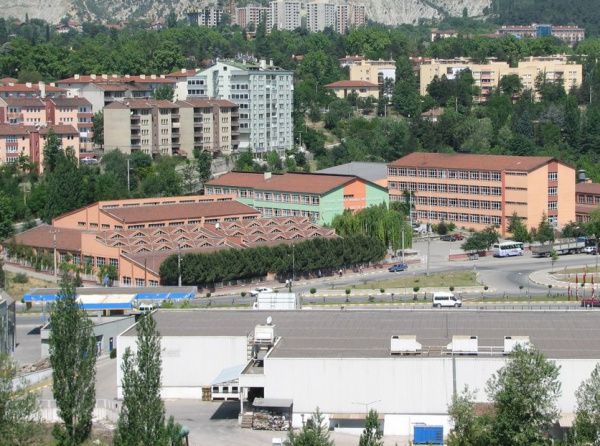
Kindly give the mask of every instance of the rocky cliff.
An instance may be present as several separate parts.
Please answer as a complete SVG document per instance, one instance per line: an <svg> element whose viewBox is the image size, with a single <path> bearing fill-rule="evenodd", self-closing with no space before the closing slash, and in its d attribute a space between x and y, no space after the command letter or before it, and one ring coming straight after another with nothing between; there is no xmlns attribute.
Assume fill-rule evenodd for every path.
<svg viewBox="0 0 600 446"><path fill-rule="evenodd" d="M24 19L26 14L31 18L42 18L54 24L67 15L81 20L94 20L113 23L130 19L146 19L153 20L164 18L172 9L182 18L186 10L213 3L211 0L182 0L178 1L168 0L0 0L0 16ZM470 16L478 16L483 14L484 9L490 5L491 0L349 0L354 3L362 3L366 5L369 19L386 24L416 24L421 18L425 19L440 18L446 16L461 16L465 7Z"/></svg>

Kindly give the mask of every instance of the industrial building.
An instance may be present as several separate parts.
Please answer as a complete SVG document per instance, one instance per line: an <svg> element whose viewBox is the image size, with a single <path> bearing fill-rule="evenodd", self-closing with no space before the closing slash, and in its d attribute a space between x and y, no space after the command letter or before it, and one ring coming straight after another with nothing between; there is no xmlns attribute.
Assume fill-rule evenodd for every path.
<svg viewBox="0 0 600 446"><path fill-rule="evenodd" d="M558 401L561 426L569 426L576 406L575 391L600 360L600 314L588 310L535 312L497 311L402 311L396 310L336 311L275 311L159 310L155 316L163 350L162 393L163 398L216 399L241 399L242 418L252 418L257 405L292 411L292 425L299 426L318 406L333 429L359 432L368 409L375 409L381 414L384 434L410 436L415 425L443 425L446 433L450 425L448 410L452 397L467 386L476 393L477 402L488 402L485 387L490 377L506 363L507 356L516 345L532 345L560 366L561 395ZM135 350L136 331L133 327L118 337L117 385L120 398L122 354L128 346Z"/></svg>
<svg viewBox="0 0 600 446"><path fill-rule="evenodd" d="M544 215L553 226L559 229L570 222L575 221L575 169L552 157L427 153L414 152L388 165L388 184L391 201L404 201L409 193L413 201L417 220L425 222L436 222L443 221L454 222L457 226L479 230L491 225L497 225L502 235L506 233L510 219L515 212L529 228L537 227Z"/></svg>

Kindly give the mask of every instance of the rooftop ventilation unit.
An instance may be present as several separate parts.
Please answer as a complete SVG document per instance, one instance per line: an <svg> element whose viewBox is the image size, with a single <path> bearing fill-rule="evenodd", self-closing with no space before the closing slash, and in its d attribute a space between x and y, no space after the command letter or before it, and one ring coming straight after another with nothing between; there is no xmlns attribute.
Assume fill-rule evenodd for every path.
<svg viewBox="0 0 600 446"><path fill-rule="evenodd" d="M275 326L272 322L272 318L269 316L267 319L267 325L256 325L254 332L254 345L270 346L274 344L275 336Z"/></svg>
<svg viewBox="0 0 600 446"><path fill-rule="evenodd" d="M465 354L476 355L478 352L478 336L453 336L451 343L446 346L449 351L450 349L453 354Z"/></svg>
<svg viewBox="0 0 600 446"><path fill-rule="evenodd" d="M518 346L525 348L529 347L530 343L529 336L504 336L504 354L509 354Z"/></svg>
<svg viewBox="0 0 600 446"><path fill-rule="evenodd" d="M391 337L390 350L392 355L415 354L422 350L422 345L416 341L416 336L412 335L404 336L395 335Z"/></svg>

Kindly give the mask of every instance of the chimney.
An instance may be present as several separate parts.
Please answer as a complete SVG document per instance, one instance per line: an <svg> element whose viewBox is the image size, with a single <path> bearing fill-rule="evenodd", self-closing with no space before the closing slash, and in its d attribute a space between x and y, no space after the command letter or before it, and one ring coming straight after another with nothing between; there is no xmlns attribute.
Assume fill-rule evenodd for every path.
<svg viewBox="0 0 600 446"><path fill-rule="evenodd" d="M102 80L103 79L107 80L108 79L108 75L106 74L102 74L101 78L102 76Z"/></svg>
<svg viewBox="0 0 600 446"><path fill-rule="evenodd" d="M30 82L26 82L26 86L27 88L31 88L32 87L32 83Z"/></svg>
<svg viewBox="0 0 600 446"><path fill-rule="evenodd" d="M266 70L267 64L266 66L266 61L265 59L261 59L259 63L260 68L264 70L265 68Z"/></svg>
<svg viewBox="0 0 600 446"><path fill-rule="evenodd" d="M129 74L125 74L124 76L127 80L128 78L129 80L130 76Z"/></svg>
<svg viewBox="0 0 600 446"><path fill-rule="evenodd" d="M187 69L185 68L184 67L181 71L182 74L186 74L187 73Z"/></svg>
<svg viewBox="0 0 600 446"><path fill-rule="evenodd" d="M39 83L38 81L39 94L41 98L45 98L46 94L46 86L44 82L40 81Z"/></svg>
<svg viewBox="0 0 600 446"><path fill-rule="evenodd" d="M90 75L91 79L96 79L97 75L96 77L96 74L92 74ZM78 80L79 76L80 75L75 75Z"/></svg>
<svg viewBox="0 0 600 446"><path fill-rule="evenodd" d="M141 74L140 77L142 79L146 79L146 75L145 74Z"/></svg>
<svg viewBox="0 0 600 446"><path fill-rule="evenodd" d="M112 78L116 78L119 76L116 74L112 74Z"/></svg>
<svg viewBox="0 0 600 446"><path fill-rule="evenodd" d="M155 74L151 74L150 77L152 79L156 79L156 75Z"/></svg>
<svg viewBox="0 0 600 446"><path fill-rule="evenodd" d="M272 172L264 172L264 180L270 180L272 177Z"/></svg>
<svg viewBox="0 0 600 446"><path fill-rule="evenodd" d="M273 61L271 58L269 61L269 66L273 67Z"/></svg>

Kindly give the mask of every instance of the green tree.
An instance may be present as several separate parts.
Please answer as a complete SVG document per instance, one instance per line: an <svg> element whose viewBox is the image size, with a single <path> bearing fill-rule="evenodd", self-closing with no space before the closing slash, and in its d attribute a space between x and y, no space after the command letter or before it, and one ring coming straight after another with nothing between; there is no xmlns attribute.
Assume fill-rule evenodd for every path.
<svg viewBox="0 0 600 446"><path fill-rule="evenodd" d="M118 446L143 446L147 445L166 446L171 446L169 439L173 432L181 429L174 428L172 419L165 425L165 411L164 404L160 396L161 382L161 370L162 364L160 335L156 328L156 323L151 313L141 317L137 324L137 338L135 354L129 347L124 351L121 365L122 375L123 402L114 438L114 444Z"/></svg>
<svg viewBox="0 0 600 446"><path fill-rule="evenodd" d="M172 101L174 96L174 90L171 86L167 85L157 87L154 91L153 94L154 99L159 100L163 100Z"/></svg>
<svg viewBox="0 0 600 446"><path fill-rule="evenodd" d="M0 259L0 289L5 289L6 283L6 279L5 272L3 268L3 261L4 260Z"/></svg>
<svg viewBox="0 0 600 446"><path fill-rule="evenodd" d="M548 444L547 432L559 417L556 403L561 391L561 387L559 379L559 367L534 348L525 348L518 346L511 354L506 365L496 372L488 382L487 387L488 396L493 400L495 412L492 424L492 430L493 444L508 446L537 445Z"/></svg>
<svg viewBox="0 0 600 446"><path fill-rule="evenodd" d="M359 440L359 446L383 446L383 442L382 440L383 434L380 423L378 414L376 410L371 409L368 414L365 421L365 428L363 431Z"/></svg>
<svg viewBox="0 0 600 446"><path fill-rule="evenodd" d="M519 76L514 74L504 76L500 79L499 86L500 91L504 94L510 97L518 96L522 92L523 86L521 80Z"/></svg>
<svg viewBox="0 0 600 446"><path fill-rule="evenodd" d="M307 421L299 432L292 430L289 431L288 438L285 444L288 446L333 446L334 442L330 440L329 429L318 407L310 419Z"/></svg>
<svg viewBox="0 0 600 446"><path fill-rule="evenodd" d="M82 444L89 436L92 426L92 414L95 404L95 385L96 341L93 331L93 326L86 313L77 303L73 279L68 273L64 273L61 279L61 289L59 298L53 306L51 314L49 346L50 363L53 370L53 393L58 409L58 414L63 423L55 425L53 434L60 445L71 446Z"/></svg>
<svg viewBox="0 0 600 446"><path fill-rule="evenodd" d="M4 240L10 237L14 232L14 214L13 205L8 197L2 192L0 192L0 240Z"/></svg>
<svg viewBox="0 0 600 446"><path fill-rule="evenodd" d="M198 175L199 182L201 183L202 187L211 179L212 175L212 157L210 153L206 151L203 151L195 147L194 152L194 157L196 161L196 168Z"/></svg>
<svg viewBox="0 0 600 446"><path fill-rule="evenodd" d="M555 239L554 230L550 224L546 215L547 214L543 214L540 222L537 228L535 235L535 240L540 243L553 242Z"/></svg>
<svg viewBox="0 0 600 446"><path fill-rule="evenodd" d="M508 230L512 235L512 239L518 242L526 243L531 242L531 236L526 226L521 218L514 212L509 221Z"/></svg>
<svg viewBox="0 0 600 446"><path fill-rule="evenodd" d="M183 167L181 170L183 189L186 194L192 194L196 192L198 187L198 182L196 173L196 169L194 165L190 160L186 159Z"/></svg>
<svg viewBox="0 0 600 446"><path fill-rule="evenodd" d="M490 423L489 416L476 416L474 401L475 395L466 386L462 393L453 396L448 412L453 422L454 426L453 430L448 435L447 442L448 446L488 446L490 443L489 427Z"/></svg>
<svg viewBox="0 0 600 446"><path fill-rule="evenodd" d="M11 445L21 445L30 444L32 436L32 430L36 430L37 426L36 422L37 400L37 396L26 388L25 383L19 380L18 369L14 360L6 354L0 353L0 437L2 440L2 444Z"/></svg>
<svg viewBox="0 0 600 446"><path fill-rule="evenodd" d="M600 364L597 364L588 379L581 384L576 393L577 405L575 421L571 430L572 442L573 445L588 445L597 444L600 434Z"/></svg>
<svg viewBox="0 0 600 446"><path fill-rule="evenodd" d="M99 111L94 114L92 121L92 142L99 147L103 147L104 143L104 120L103 111Z"/></svg>
<svg viewBox="0 0 600 446"><path fill-rule="evenodd" d="M54 171L60 159L61 151L60 145L60 141L58 137L52 128L50 128L47 133L45 145L43 149L44 159L44 169L50 173Z"/></svg>
<svg viewBox="0 0 600 446"><path fill-rule="evenodd" d="M54 217L85 205L85 193L89 191L81 185L84 185L82 170L77 167L77 162L72 154L72 150L68 149L66 154L60 153L55 166L46 177L46 200L43 212L43 217L46 222L50 222Z"/></svg>

